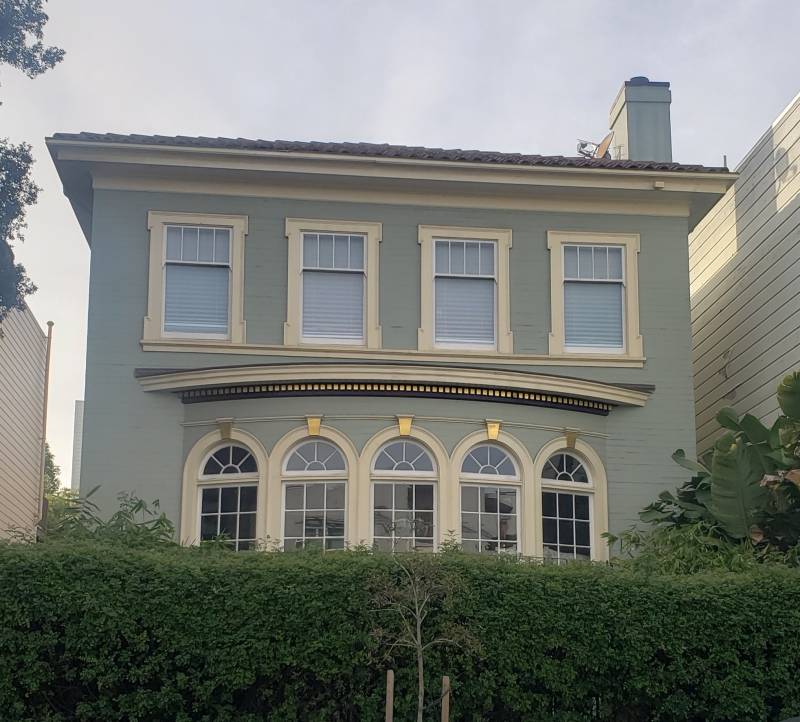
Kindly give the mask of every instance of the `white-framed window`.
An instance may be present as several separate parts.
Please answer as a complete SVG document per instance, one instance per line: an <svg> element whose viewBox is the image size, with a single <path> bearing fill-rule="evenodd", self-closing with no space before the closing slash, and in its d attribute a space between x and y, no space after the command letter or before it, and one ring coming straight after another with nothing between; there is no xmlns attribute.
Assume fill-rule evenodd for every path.
<svg viewBox="0 0 800 722"><path fill-rule="evenodd" d="M518 553L520 540L520 507L519 472L516 464L506 450L497 444L483 443L475 446L466 454L461 467L460 500L461 510L461 544L464 551L491 553Z"/></svg>
<svg viewBox="0 0 800 722"><path fill-rule="evenodd" d="M381 343L378 309L378 253L382 224L372 222L293 219L286 218L288 246L287 320L284 327L284 341L286 345L318 344L362 346L368 348L379 348Z"/></svg>
<svg viewBox="0 0 800 722"><path fill-rule="evenodd" d="M510 330L509 261L512 234L510 229L469 228L419 225L419 240L421 251L421 314L418 341L419 350L458 349L492 354L513 352L513 337Z"/></svg>
<svg viewBox="0 0 800 722"><path fill-rule="evenodd" d="M303 232L302 291L302 337L304 341L363 344L365 328L365 236L357 234L337 234L313 232Z"/></svg>
<svg viewBox="0 0 800 722"><path fill-rule="evenodd" d="M148 215L150 242L148 309L144 322L143 341L171 340L179 342L206 341L244 343L245 329L243 314L244 242L247 231L247 217L240 216L151 211Z"/></svg>
<svg viewBox="0 0 800 722"><path fill-rule="evenodd" d="M638 268L639 236L631 234L569 233L550 231L547 236L551 255L551 315L550 353L554 355L584 355L642 361L643 347L639 329L638 286Z"/></svg>
<svg viewBox="0 0 800 722"><path fill-rule="evenodd" d="M580 457L568 451L561 451L550 456L543 468L541 481L542 491L542 536L545 558L555 560L590 560L594 557L593 541L593 527L594 485L585 463Z"/></svg>
<svg viewBox="0 0 800 722"><path fill-rule="evenodd" d="M564 325L565 351L578 352L601 350L611 353L622 353L625 347L624 266L624 247L616 245L583 245L564 244L562 248L564 269Z"/></svg>
<svg viewBox="0 0 800 722"><path fill-rule="evenodd" d="M441 346L458 345L496 347L496 242L436 239L434 246L434 335L436 344Z"/></svg>
<svg viewBox="0 0 800 722"><path fill-rule="evenodd" d="M431 551L435 549L437 524L436 516L437 474L435 462L429 451L416 441L400 439L385 444L376 454L372 466L372 523L373 541L376 548L383 550L410 550Z"/></svg>
<svg viewBox="0 0 800 722"><path fill-rule="evenodd" d="M283 469L283 548L287 550L314 547L330 550L344 548L346 540L346 495L347 465L343 454L339 448L328 441L314 439L301 442L287 454Z"/></svg>
<svg viewBox="0 0 800 722"><path fill-rule="evenodd" d="M239 444L225 444L209 454L201 467L198 498L199 506L199 537L202 542L223 536L236 551L254 549L256 542L256 522L258 495L258 470L256 462L250 450Z"/></svg>

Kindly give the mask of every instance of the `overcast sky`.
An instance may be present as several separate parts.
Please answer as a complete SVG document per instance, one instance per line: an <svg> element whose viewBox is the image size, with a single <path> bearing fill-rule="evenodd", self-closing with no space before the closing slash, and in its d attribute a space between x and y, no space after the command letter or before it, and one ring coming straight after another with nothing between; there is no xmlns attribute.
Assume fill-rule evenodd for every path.
<svg viewBox="0 0 800 722"><path fill-rule="evenodd" d="M135 0L49 0L46 40L67 50L64 62L35 81L4 68L0 77L0 135L33 143L36 159L35 178L45 191L29 216L28 240L15 251L40 289L29 302L41 325L55 321L48 437L67 484L70 477L74 400L83 397L89 250L59 184L42 139L56 131L133 132L301 140L364 141L551 154L575 155L576 138L601 139L608 129L608 110L623 80L638 75L672 83L673 159L687 163L721 164L725 153L732 168L800 89L800 57L797 53L800 4L797 0L677 0L658 2L639 0L395 0Z"/></svg>

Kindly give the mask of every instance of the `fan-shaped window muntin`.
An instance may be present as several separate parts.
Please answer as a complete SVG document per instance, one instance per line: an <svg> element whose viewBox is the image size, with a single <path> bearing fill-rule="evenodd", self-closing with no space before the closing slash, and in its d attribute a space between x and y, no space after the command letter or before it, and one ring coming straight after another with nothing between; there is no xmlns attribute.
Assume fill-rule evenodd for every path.
<svg viewBox="0 0 800 722"><path fill-rule="evenodd" d="M253 475L258 473L257 461L248 448L238 444L227 444L218 448L209 455L202 467L202 477L213 477L237 475Z"/></svg>
<svg viewBox="0 0 800 722"><path fill-rule="evenodd" d="M283 473L302 475L319 475L324 474L329 475L344 476L347 471L347 465L342 451L332 443L324 440L307 440L297 446L287 455Z"/></svg>
<svg viewBox="0 0 800 722"><path fill-rule="evenodd" d="M373 472L377 475L401 475L418 474L430 476L436 474L436 465L430 452L417 442L408 440L394 440L384 445L377 453L373 462Z"/></svg>
<svg viewBox="0 0 800 722"><path fill-rule="evenodd" d="M574 484L586 487L591 486L591 478L584 461L574 454L562 450L550 456L544 466L542 473L542 484Z"/></svg>
<svg viewBox="0 0 800 722"><path fill-rule="evenodd" d="M467 453L462 461L461 474L467 476L497 476L509 479L518 479L518 473L516 464L508 452L498 444L486 444L475 445Z"/></svg>

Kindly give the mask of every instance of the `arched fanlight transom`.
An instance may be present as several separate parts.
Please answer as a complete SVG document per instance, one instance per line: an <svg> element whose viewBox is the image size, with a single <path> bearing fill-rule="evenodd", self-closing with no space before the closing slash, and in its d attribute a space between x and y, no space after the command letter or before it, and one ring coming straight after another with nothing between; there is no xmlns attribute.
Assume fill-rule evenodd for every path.
<svg viewBox="0 0 800 722"><path fill-rule="evenodd" d="M285 466L286 472L304 473L327 472L346 472L346 462L343 454L336 446L326 441L314 440L303 442L288 455Z"/></svg>
<svg viewBox="0 0 800 722"><path fill-rule="evenodd" d="M250 451L244 447L233 443L219 448L210 455L203 467L203 476L254 474L258 471L256 460Z"/></svg>
<svg viewBox="0 0 800 722"><path fill-rule="evenodd" d="M542 474L543 479L559 482L575 483L586 484L590 483L589 475L583 462L579 458L572 454L567 452L560 452L551 456L545 464Z"/></svg>
<svg viewBox="0 0 800 722"><path fill-rule="evenodd" d="M507 452L499 446L494 444L479 444L471 449L464 458L461 469L462 473L495 476L515 477L518 475L515 463Z"/></svg>
<svg viewBox="0 0 800 722"><path fill-rule="evenodd" d="M386 444L376 455L373 467L374 471L379 472L383 471L390 472L423 472L433 473L435 469L433 458L423 446L413 441L399 440Z"/></svg>

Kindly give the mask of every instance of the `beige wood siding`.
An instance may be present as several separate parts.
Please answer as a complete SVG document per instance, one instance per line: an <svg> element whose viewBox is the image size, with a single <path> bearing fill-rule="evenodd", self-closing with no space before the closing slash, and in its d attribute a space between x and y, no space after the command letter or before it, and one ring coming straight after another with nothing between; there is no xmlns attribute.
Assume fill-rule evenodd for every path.
<svg viewBox="0 0 800 722"><path fill-rule="evenodd" d="M40 494L42 423L45 371L46 339L30 310L10 312L0 325L0 451L0 538L7 536L10 527L32 532L40 514Z"/></svg>
<svg viewBox="0 0 800 722"><path fill-rule="evenodd" d="M689 237L694 376L698 449L706 449L720 431L714 417L722 406L732 406L740 413L751 413L768 422L776 416L775 390L780 378L789 371L800 367L800 98L799 94L755 145L737 169L741 177Z"/></svg>

